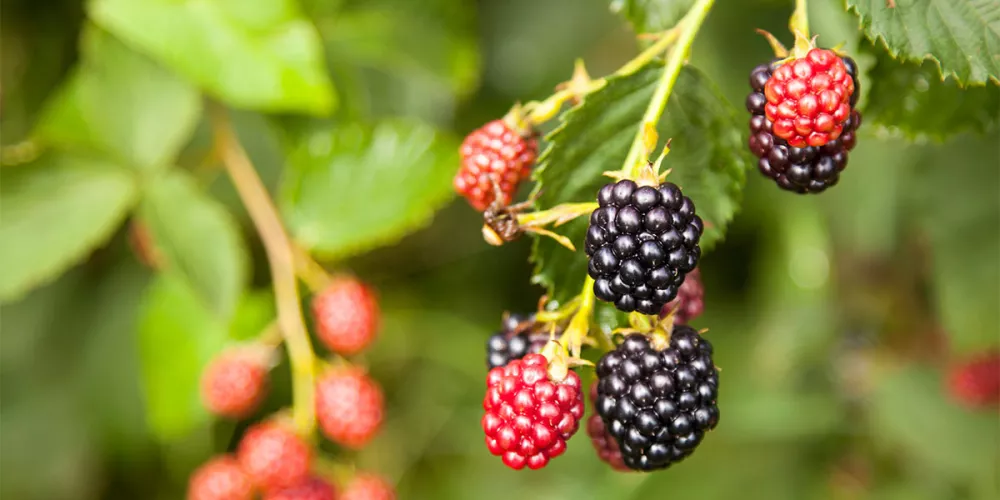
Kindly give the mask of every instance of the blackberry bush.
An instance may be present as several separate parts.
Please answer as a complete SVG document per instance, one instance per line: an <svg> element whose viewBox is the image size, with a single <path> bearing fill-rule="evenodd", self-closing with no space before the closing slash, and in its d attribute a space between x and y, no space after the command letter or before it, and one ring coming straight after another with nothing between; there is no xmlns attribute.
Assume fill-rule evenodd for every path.
<svg viewBox="0 0 1000 500"><path fill-rule="evenodd" d="M718 372L712 361L712 345L690 327L681 325L673 327L668 346L659 351L644 334L630 334L616 349L604 355L597 366L598 384L596 407L608 432L619 444L624 464L632 469L646 471L666 468L692 454L707 432L715 428L719 419L717 399L719 381Z"/></svg>
<svg viewBox="0 0 1000 500"><path fill-rule="evenodd" d="M853 108L860 90L857 80L857 65L850 57L844 57L841 62L852 83L849 87L853 90L847 97L848 101L844 105L850 107L837 135L819 146L806 145L801 147L792 146L774 131L774 123L767 113L767 107L771 105L766 94L767 85L772 81L772 75L778 67L776 62L760 65L753 69L750 76L751 93L747 96L746 105L751 114L749 148L758 159L758 169L764 175L772 179L783 189L799 193L819 193L836 184L842 171L847 167L848 153L856 145L856 131L861 123L861 113Z"/></svg>
<svg viewBox="0 0 1000 500"><path fill-rule="evenodd" d="M639 186L633 180L626 179L603 186L597 196L599 207L592 213L586 235L585 250L589 258L588 274L594 279L593 291L597 298L612 303L620 310L626 312L636 311L646 314L657 314L664 305L675 298L686 274L696 268L701 252L698 244L703 230L703 221L696 215L694 203L675 184L668 182L655 186Z"/></svg>

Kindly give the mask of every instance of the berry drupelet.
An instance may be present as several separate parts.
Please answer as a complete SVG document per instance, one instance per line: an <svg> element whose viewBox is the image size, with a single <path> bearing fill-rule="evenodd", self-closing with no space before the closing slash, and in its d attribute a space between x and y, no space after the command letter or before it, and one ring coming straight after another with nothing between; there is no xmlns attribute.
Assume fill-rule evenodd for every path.
<svg viewBox="0 0 1000 500"><path fill-rule="evenodd" d="M853 109L860 92L860 85L857 79L857 65L850 57L843 57L842 63L851 82L852 91L848 97L847 103L851 108L836 137L832 137L821 146L794 147L775 133L775 123L768 117L767 108L770 104L766 91L767 86L778 67L776 63L758 65L750 74L750 83L753 91L747 96L746 105L751 114L749 147L752 153L759 158L758 167L761 173L772 179L783 189L799 193L819 193L836 184L848 161L848 152L854 148L856 141L856 132L861 123L861 113Z"/></svg>
<svg viewBox="0 0 1000 500"><path fill-rule="evenodd" d="M675 298L686 274L695 269L701 254L699 242L703 229L702 220L696 215L694 203L683 194L678 186L669 182L655 186L639 186L634 181L626 179L603 186L598 193L599 208L592 213L586 236L585 251L589 259L588 274L595 280L594 291L597 298L614 304L620 310L626 312L637 311L644 314L658 314L663 306Z"/></svg>
<svg viewBox="0 0 1000 500"><path fill-rule="evenodd" d="M719 418L717 403L718 372L713 363L711 344L690 327L679 325L674 327L667 347L658 351L647 337L641 334L630 334L616 349L605 354L597 364L598 388L596 408L609 433L619 444L624 465L632 469L646 471L666 468L690 455L702 440L705 433L715 427Z"/></svg>

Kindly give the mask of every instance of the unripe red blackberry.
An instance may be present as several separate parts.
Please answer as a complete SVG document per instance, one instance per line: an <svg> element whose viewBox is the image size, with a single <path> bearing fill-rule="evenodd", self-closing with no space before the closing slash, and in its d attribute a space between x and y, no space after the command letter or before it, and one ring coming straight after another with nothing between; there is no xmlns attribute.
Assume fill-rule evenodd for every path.
<svg viewBox="0 0 1000 500"><path fill-rule="evenodd" d="M263 500L337 500L336 490L332 484L325 480L317 477L310 477L304 482L298 485L292 487L268 492L263 496Z"/></svg>
<svg viewBox="0 0 1000 500"><path fill-rule="evenodd" d="M765 88L777 63L758 65L751 73L750 80L752 91L747 97L746 106L751 113L749 146L753 154L759 158L758 167L761 173L774 180L783 189L799 193L818 193L838 183L840 173L847 165L849 151L854 148L856 141L856 131L861 123L861 114L856 110L850 111L839 136L820 147L794 147L773 133L773 122L765 115L768 99L765 95ZM856 78L857 65L850 57L844 57L842 62L855 90L847 103L852 106L857 100L859 85Z"/></svg>
<svg viewBox="0 0 1000 500"><path fill-rule="evenodd" d="M483 405L485 413L481 422L486 435L486 443L491 453L501 457L505 464L514 469L521 469L526 466L532 469L542 468L553 458L562 454L566 448L566 440L578 431L579 421L583 414L583 406L578 375L570 370L562 380L552 380L548 373L549 361L541 354L528 354L522 359L512 361L505 366L492 369L487 376L487 390Z"/></svg>
<svg viewBox="0 0 1000 500"><path fill-rule="evenodd" d="M542 333L535 333L531 330L534 325L534 315L526 315L510 314L505 317L502 330L489 337L486 344L487 350L487 365L489 369L504 366L512 360L521 358L530 353L540 353L542 349L549 339L549 335Z"/></svg>
<svg viewBox="0 0 1000 500"><path fill-rule="evenodd" d="M588 418L587 425L587 432L596 451L600 460L606 463L614 469L618 471L626 471L631 470L624 464L618 444L614 439L607 431L600 416L595 413ZM591 386L590 397L596 413L597 389L596 383Z"/></svg>
<svg viewBox="0 0 1000 500"><path fill-rule="evenodd" d="M379 323L379 312L378 301L370 288L354 277L336 278L325 290L313 297L312 308L319 340L332 351L346 355L357 354L369 345L375 338Z"/></svg>
<svg viewBox="0 0 1000 500"><path fill-rule="evenodd" d="M670 336L669 345L662 350L657 350L646 336L639 334L628 335L616 349L605 354L597 365L598 385L597 410L608 431L619 444L624 464L632 469L646 471L666 468L690 455L702 440L705 433L716 426L719 416L717 404L718 372L713 363L711 344L689 326L675 325Z"/></svg>
<svg viewBox="0 0 1000 500"><path fill-rule="evenodd" d="M673 300L687 273L695 269L701 254L699 242L703 229L702 220L696 215L694 203L683 194L678 186L669 182L656 186L639 186L633 181L627 179L603 186L598 193L599 208L592 213L585 241L585 251L589 258L588 274L595 280L594 291L597 298L614 304L620 310L625 312L638 311L644 314L658 314L664 305Z"/></svg>
<svg viewBox="0 0 1000 500"><path fill-rule="evenodd" d="M237 449L237 457L240 465L255 485L263 490L273 490L293 487L304 482L308 477L312 461L311 447L291 430L277 423L265 422L250 427L243 436Z"/></svg>
<svg viewBox="0 0 1000 500"><path fill-rule="evenodd" d="M187 495L187 500L251 500L254 492L250 480L240 466L239 462L232 455L224 455L212 459L198 468L190 477Z"/></svg>
<svg viewBox="0 0 1000 500"><path fill-rule="evenodd" d="M384 479L376 475L368 473L362 473L356 475L348 484L341 496L339 500L396 500L396 495L394 488Z"/></svg>
<svg viewBox="0 0 1000 500"><path fill-rule="evenodd" d="M773 123L772 132L793 147L802 148L809 146L820 147L839 137L851 112L851 99L855 91L854 76L850 74L843 60L830 50L813 48L804 57L784 63L775 68L772 75L766 82L763 89L767 102L765 106L765 117Z"/></svg>
<svg viewBox="0 0 1000 500"><path fill-rule="evenodd" d="M504 197L503 201L504 205L510 204L521 181L529 176L537 156L537 141L530 132L524 135L513 129L503 120L495 120L468 134L460 148L462 165L453 182L454 187L476 210L483 211L495 200L493 182L497 183Z"/></svg>
<svg viewBox="0 0 1000 500"><path fill-rule="evenodd" d="M949 371L947 381L949 392L956 401L970 408L982 408L1000 404L1000 351L992 350L963 361L952 366Z"/></svg>
<svg viewBox="0 0 1000 500"><path fill-rule="evenodd" d="M213 414L231 418L244 418L256 411L266 394L268 376L267 355L263 349L250 347L243 349L235 349L222 353L207 366L201 377L201 395L203 403Z"/></svg>
<svg viewBox="0 0 1000 500"><path fill-rule="evenodd" d="M380 429L383 418L383 396L380 386L360 368L350 367L335 368L320 376L316 383L315 403L317 418L321 432L329 439L348 448L359 449L369 442Z"/></svg>
<svg viewBox="0 0 1000 500"><path fill-rule="evenodd" d="M677 297L672 301L664 306L660 314L661 317L666 317L672 310L674 313L674 324L687 324L695 318L701 315L704 309L704 288L700 276L700 269L696 269L686 275L683 284L679 287Z"/></svg>

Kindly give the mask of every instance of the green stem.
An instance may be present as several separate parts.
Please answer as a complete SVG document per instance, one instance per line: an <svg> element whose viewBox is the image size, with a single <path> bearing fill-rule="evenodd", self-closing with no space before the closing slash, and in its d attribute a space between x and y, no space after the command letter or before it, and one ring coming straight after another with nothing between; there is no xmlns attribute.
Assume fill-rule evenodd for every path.
<svg viewBox="0 0 1000 500"><path fill-rule="evenodd" d="M640 158L645 152L644 142L645 131L649 128L655 128L665 108L675 82L688 56L695 37L708 13L714 4L714 0L698 0L679 23L680 32L676 43L672 49L665 65L661 79L656 88L629 151L622 169L623 173L629 178L637 177L639 170L645 163L645 158Z"/></svg>
<svg viewBox="0 0 1000 500"><path fill-rule="evenodd" d="M580 98L601 88L606 84L607 77L589 81L583 88L568 88L558 91L542 101L529 102L524 106L531 110L526 118L532 125L538 125L553 118L565 102L576 97ZM611 76L621 76L633 73L644 66L669 47L678 38L679 32L676 28L664 32L653 44L615 71Z"/></svg>
<svg viewBox="0 0 1000 500"><path fill-rule="evenodd" d="M593 291L594 279L588 275L585 280L579 296L580 300L579 306L560 338L559 343L567 347L574 357L578 357L582 346L583 340L589 335L594 306L596 298Z"/></svg>
<svg viewBox="0 0 1000 500"><path fill-rule="evenodd" d="M679 38L680 32L676 27L663 33L660 38L637 56L628 62L616 71L614 75L618 76L627 75L636 72L651 61Z"/></svg>
<svg viewBox="0 0 1000 500"><path fill-rule="evenodd" d="M226 169L263 243L270 267L275 295L278 327L284 338L292 367L294 404L293 414L298 432L305 437L311 437L315 428L314 387L315 358L302 314L295 270L295 251L268 193L231 126L226 111L219 106L212 109L212 115L216 141L219 146Z"/></svg>

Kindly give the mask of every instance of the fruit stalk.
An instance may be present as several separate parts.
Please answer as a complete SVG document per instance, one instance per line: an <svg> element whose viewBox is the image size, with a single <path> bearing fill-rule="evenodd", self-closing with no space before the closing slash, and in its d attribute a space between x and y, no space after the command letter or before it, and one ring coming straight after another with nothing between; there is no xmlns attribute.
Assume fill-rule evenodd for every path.
<svg viewBox="0 0 1000 500"><path fill-rule="evenodd" d="M297 430L302 436L311 436L315 428L314 395L314 372L315 358L301 312L295 269L295 251L268 193L231 126L225 110L221 106L212 108L212 119L216 144L219 149L223 163L265 247L274 286L278 325L287 346L293 374L293 415Z"/></svg>
<svg viewBox="0 0 1000 500"><path fill-rule="evenodd" d="M714 0L698 0L691 8L678 25L680 29L676 43L671 50L664 68L661 79L648 106L637 133L626 158L622 171L629 179L637 176L646 159L641 157L645 152L645 130L650 129L654 130L664 110L680 71L688 56L695 37L708 13L714 4Z"/></svg>

